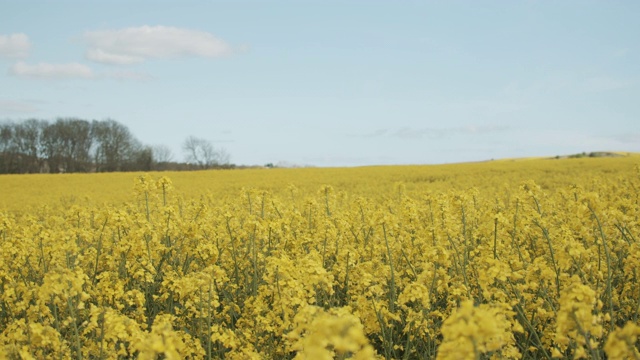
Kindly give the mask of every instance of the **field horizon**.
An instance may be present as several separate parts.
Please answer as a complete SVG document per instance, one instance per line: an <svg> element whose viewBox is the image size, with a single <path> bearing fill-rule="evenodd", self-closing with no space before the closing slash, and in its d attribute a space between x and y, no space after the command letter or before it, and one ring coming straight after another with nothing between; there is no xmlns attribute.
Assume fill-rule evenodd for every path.
<svg viewBox="0 0 640 360"><path fill-rule="evenodd" d="M273 190L293 185L309 191L328 184L339 189L351 186L366 179L370 186L391 186L395 183L404 182L410 190L426 184L433 190L443 189L450 186L460 190L473 187L482 189L504 174L513 173L521 174L510 180L514 186L519 181L535 180L545 187L545 175L550 172L567 173L591 166L600 173L623 168L630 169L640 161L640 153L604 151L591 158L588 153L564 156L509 158L471 162L413 165L375 165L348 167L320 167L274 168L254 167L238 169L222 169L182 171L130 172L55 174L10 174L0 175L0 187L5 195L0 198L0 211L17 211L21 209L55 205L69 206L73 204L113 205L122 203L130 197L134 179L143 174L149 174L155 177L165 176L173 181L177 194L190 198L201 196L202 189L212 193L239 193L242 189L253 188ZM522 166L528 167L523 173Z"/></svg>

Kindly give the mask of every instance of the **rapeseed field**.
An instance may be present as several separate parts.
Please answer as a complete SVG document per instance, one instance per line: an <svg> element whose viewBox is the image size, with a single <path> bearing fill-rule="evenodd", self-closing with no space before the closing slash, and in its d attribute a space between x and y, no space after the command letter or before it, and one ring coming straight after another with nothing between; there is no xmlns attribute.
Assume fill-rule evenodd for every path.
<svg viewBox="0 0 640 360"><path fill-rule="evenodd" d="M539 159L430 166L397 166L332 169L264 169L178 173L140 173L0 176L0 358L193 359L466 359L639 358L640 262L640 156L614 158Z"/></svg>

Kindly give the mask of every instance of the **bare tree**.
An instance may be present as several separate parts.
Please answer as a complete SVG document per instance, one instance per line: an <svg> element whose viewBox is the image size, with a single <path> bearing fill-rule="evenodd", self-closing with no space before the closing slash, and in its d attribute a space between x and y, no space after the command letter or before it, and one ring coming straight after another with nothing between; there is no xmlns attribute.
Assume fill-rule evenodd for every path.
<svg viewBox="0 0 640 360"><path fill-rule="evenodd" d="M187 162L197 165L198 167L206 169L215 166L228 164L230 156L224 149L216 149L211 142L205 139L193 136L189 136L183 144L183 148Z"/></svg>
<svg viewBox="0 0 640 360"><path fill-rule="evenodd" d="M216 153L217 153L217 164L220 165L229 165L230 163L230 154L223 148L219 148Z"/></svg>
<svg viewBox="0 0 640 360"><path fill-rule="evenodd" d="M153 158L154 162L159 163L167 163L173 161L173 153L170 147L161 144L159 145L154 145L152 148L153 154Z"/></svg>
<svg viewBox="0 0 640 360"><path fill-rule="evenodd" d="M158 145L151 146L151 150L153 169L159 171L168 170L171 168L173 160L173 153L170 147L162 144L156 144Z"/></svg>

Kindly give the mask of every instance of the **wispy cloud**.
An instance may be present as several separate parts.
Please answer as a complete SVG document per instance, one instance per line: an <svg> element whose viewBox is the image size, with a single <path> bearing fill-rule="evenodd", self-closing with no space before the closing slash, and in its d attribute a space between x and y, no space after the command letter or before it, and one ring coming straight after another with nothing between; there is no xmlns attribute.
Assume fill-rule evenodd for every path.
<svg viewBox="0 0 640 360"><path fill-rule="evenodd" d="M509 126L497 125L482 125L478 126L474 125L467 125L469 126L442 128L424 127L423 128L405 127L393 129L380 129L354 136L365 138L378 138L383 137L405 139L420 139L425 138L436 139L459 135L486 134L506 131L509 130Z"/></svg>
<svg viewBox="0 0 640 360"><path fill-rule="evenodd" d="M230 55L234 51L229 44L208 32L165 26L142 26L115 30L93 31L86 32L82 38L88 47L86 54L87 59L95 62L119 65L126 65L140 63L149 59L160 58L167 58L186 57L190 56L212 58Z"/></svg>
<svg viewBox="0 0 640 360"><path fill-rule="evenodd" d="M87 79L94 78L94 74L91 68L83 64L77 63L54 64L48 63L40 63L33 65L20 61L12 66L9 70L9 73L16 76L49 79L69 79L78 78Z"/></svg>
<svg viewBox="0 0 640 360"><path fill-rule="evenodd" d="M405 127L396 130L389 134L388 136L403 139L419 139L427 137L432 139L445 137L449 133L453 130L451 129L425 128L417 128Z"/></svg>
<svg viewBox="0 0 640 360"><path fill-rule="evenodd" d="M590 92L603 92L616 90L626 88L632 85L632 81L616 79L608 76L600 76L598 77L592 77L585 80L582 87L585 91Z"/></svg>
<svg viewBox="0 0 640 360"><path fill-rule="evenodd" d="M34 102L22 101L10 100L6 100L0 99L0 113L7 114L22 114L33 113L39 111L39 108L32 103Z"/></svg>
<svg viewBox="0 0 640 360"><path fill-rule="evenodd" d="M640 133L617 134L607 135L584 129L586 130L545 130L531 131L526 134L520 133L518 138L518 143L539 153L543 154L551 149L557 152L555 155L566 155L574 153L600 151L638 151L640 142Z"/></svg>
<svg viewBox="0 0 640 360"><path fill-rule="evenodd" d="M389 133L389 129L379 129L368 133L362 134L356 137L370 138L373 138L380 137L384 136Z"/></svg>
<svg viewBox="0 0 640 360"><path fill-rule="evenodd" d="M296 165L286 162L279 162L277 166L286 167L300 167L323 166L353 166L367 164L381 164L394 163L394 158L386 156L355 156L333 155L328 154L324 156L308 156L302 157L302 162L307 165Z"/></svg>
<svg viewBox="0 0 640 360"><path fill-rule="evenodd" d="M51 79L57 80L72 79L102 80L110 79L120 81L127 81L142 82L154 80L154 76L144 72L119 70L117 71L95 72L91 67L84 64L78 63L53 64L49 63L40 63L32 65L24 62L18 62L9 69L8 73L15 76L42 79L46 80Z"/></svg>
<svg viewBox="0 0 640 360"><path fill-rule="evenodd" d="M613 50L612 56L615 58L622 58L626 56L629 53L630 49L628 48L621 48L614 51Z"/></svg>
<svg viewBox="0 0 640 360"><path fill-rule="evenodd" d="M626 134L622 134L614 137L614 139L622 143L632 144L636 145L640 144L640 133L628 133Z"/></svg>
<svg viewBox="0 0 640 360"><path fill-rule="evenodd" d="M14 34L4 35L0 35L0 57L15 58L24 58L28 56L31 45L29 39L27 35L22 33L16 33Z"/></svg>
<svg viewBox="0 0 640 360"><path fill-rule="evenodd" d="M513 113L525 108L525 106L519 103L507 101L476 100L474 100L469 102L466 106L473 111L493 116L501 114Z"/></svg>
<svg viewBox="0 0 640 360"><path fill-rule="evenodd" d="M154 79L154 77L148 73L133 71L113 71L105 74L104 77L120 81L130 81L141 82L150 81Z"/></svg>

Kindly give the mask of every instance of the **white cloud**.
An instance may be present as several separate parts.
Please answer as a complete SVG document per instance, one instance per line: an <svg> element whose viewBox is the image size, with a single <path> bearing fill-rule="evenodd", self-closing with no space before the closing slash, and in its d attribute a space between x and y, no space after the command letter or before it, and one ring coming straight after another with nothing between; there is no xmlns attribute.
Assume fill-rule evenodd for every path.
<svg viewBox="0 0 640 360"><path fill-rule="evenodd" d="M4 100L0 99L0 113L11 114L21 114L37 112L39 110L34 104L30 102L11 100Z"/></svg>
<svg viewBox="0 0 640 360"><path fill-rule="evenodd" d="M122 65L127 65L131 64L140 63L145 60L143 57L139 56L122 55L114 53L105 52L104 50L100 49L89 49L86 53L86 57L87 59L95 62L111 64Z"/></svg>
<svg viewBox="0 0 640 360"><path fill-rule="evenodd" d="M31 46L28 36L22 33L15 33L17 34L4 35L0 35L0 57L17 58L23 58L27 57Z"/></svg>
<svg viewBox="0 0 640 360"><path fill-rule="evenodd" d="M86 79L95 77L94 76L92 69L85 65L78 63L55 64L45 63L39 63L34 65L30 65L22 61L15 64L10 68L9 73L18 76L42 78L60 79L77 78L82 78Z"/></svg>
<svg viewBox="0 0 640 360"><path fill-rule="evenodd" d="M83 40L89 46L86 55L87 59L97 62L110 64L123 65L139 63L149 59L158 58L172 58L190 56L212 58L230 55L233 51L230 45L208 32L164 26L143 26L114 30L94 31L86 32L83 36Z"/></svg>

